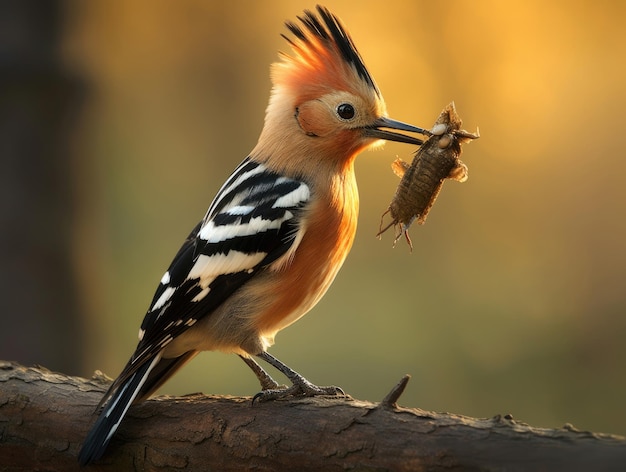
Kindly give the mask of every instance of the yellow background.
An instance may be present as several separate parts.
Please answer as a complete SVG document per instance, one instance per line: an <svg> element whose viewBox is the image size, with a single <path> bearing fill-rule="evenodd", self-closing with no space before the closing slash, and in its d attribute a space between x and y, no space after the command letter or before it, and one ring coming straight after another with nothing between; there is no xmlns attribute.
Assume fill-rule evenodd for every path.
<svg viewBox="0 0 626 472"><path fill-rule="evenodd" d="M413 147L396 143L360 156L356 165L361 197L359 229L352 253L327 296L310 314L279 335L271 352L317 384L337 384L357 398L380 401L405 372L414 376L400 404L481 417L507 413L536 426L559 427L569 421L579 428L626 434L626 256L624 119L626 57L623 2L524 1L505 2L329 1L326 5L343 19L385 97L391 117L429 128L444 106L453 99L468 131L480 126L481 138L463 148L470 177L467 183L447 182L425 225L410 228L415 249L411 254L402 240L393 249L391 232L376 240L380 215L386 208L398 182L389 165L396 157L410 160ZM219 186L257 142L270 89L268 67L288 45L278 34L287 32L282 24L315 4L301 1L149 1L72 1L64 47L65 59L91 83L88 107L79 129L77 173L80 183L80 220L75 235L84 311L89 318L84 376L98 368L115 377L134 349L137 331L160 277L186 235L204 213ZM162 392L249 395L258 392L257 380L237 357L211 352L198 357L163 388Z"/></svg>

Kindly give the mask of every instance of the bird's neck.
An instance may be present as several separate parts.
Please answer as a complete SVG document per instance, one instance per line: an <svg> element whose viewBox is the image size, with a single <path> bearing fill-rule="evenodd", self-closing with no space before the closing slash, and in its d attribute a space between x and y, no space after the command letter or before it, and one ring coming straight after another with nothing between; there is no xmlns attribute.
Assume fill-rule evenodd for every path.
<svg viewBox="0 0 626 472"><path fill-rule="evenodd" d="M336 147L320 141L324 138L310 137L300 131L293 123L288 122L282 127L274 125L264 127L258 142L249 155L255 160L262 163L275 172L297 179L302 176L315 175L320 181L327 182L336 177L354 172L354 161L358 151L338 146Z"/></svg>

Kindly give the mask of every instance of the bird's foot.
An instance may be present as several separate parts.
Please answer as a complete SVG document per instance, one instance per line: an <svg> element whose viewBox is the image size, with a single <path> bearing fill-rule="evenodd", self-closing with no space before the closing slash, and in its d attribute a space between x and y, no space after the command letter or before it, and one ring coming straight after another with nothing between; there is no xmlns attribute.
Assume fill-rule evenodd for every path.
<svg viewBox="0 0 626 472"><path fill-rule="evenodd" d="M253 397L253 405L255 401L261 402L290 397L333 396L345 396L344 392L341 388L334 386L330 386L322 387L314 385L301 375L293 370L271 355L268 352L264 351L257 355L276 368L286 376L292 382L292 386L283 388L283 387L264 389Z"/></svg>
<svg viewBox="0 0 626 472"><path fill-rule="evenodd" d="M282 385L270 378L270 379L264 381L260 381L261 385L262 392L271 391L277 391L283 390L288 388L285 384Z"/></svg>
<svg viewBox="0 0 626 472"><path fill-rule="evenodd" d="M271 390L279 390L287 388L285 385L282 385L277 382L257 363L251 358L240 355L240 358L250 367L257 377L260 383L262 391Z"/></svg>
<svg viewBox="0 0 626 472"><path fill-rule="evenodd" d="M253 402L262 402L291 397L333 396L344 396L345 394L343 390L336 386L317 386L302 377L299 379L291 386L283 388L266 389L256 394L253 398Z"/></svg>

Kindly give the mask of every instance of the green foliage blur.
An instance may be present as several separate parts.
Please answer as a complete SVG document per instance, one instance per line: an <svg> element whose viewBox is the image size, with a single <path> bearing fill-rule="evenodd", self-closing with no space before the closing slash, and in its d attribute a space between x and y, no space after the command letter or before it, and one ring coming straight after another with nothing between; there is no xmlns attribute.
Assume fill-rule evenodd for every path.
<svg viewBox="0 0 626 472"><path fill-rule="evenodd" d="M317 384L337 384L357 398L379 402L405 372L413 375L401 405L482 417L508 413L535 426L559 427L568 421L581 429L626 434L626 249L626 196L623 110L626 96L625 4L617 2L515 1L446 2L406 1L388 2L336 0L326 5L343 19L385 97L390 117L429 128L444 106L453 99L468 131L480 128L482 138L464 147L463 161L470 167L467 183L447 182L425 225L411 227L412 254L402 240L393 249L391 232L376 240L379 223L398 182L389 165L397 156L410 161L415 148L394 143L360 156L356 166L361 196L360 227L353 250L329 293L309 315L279 334L272 353ZM79 133L76 173L80 183L80 220L76 232L76 258L81 275L84 311L88 321L84 375L98 369L116 377L135 347L137 331L159 279L189 231L202 216L222 182L253 147L261 129L270 88L268 68L279 50L288 51L283 23L315 4L299 1L252 2L240 0L219 3L202 0L134 2L96 0L71 2L64 52L68 62L91 82L90 103ZM165 385L161 392L250 395L259 391L256 379L236 356L205 352Z"/></svg>

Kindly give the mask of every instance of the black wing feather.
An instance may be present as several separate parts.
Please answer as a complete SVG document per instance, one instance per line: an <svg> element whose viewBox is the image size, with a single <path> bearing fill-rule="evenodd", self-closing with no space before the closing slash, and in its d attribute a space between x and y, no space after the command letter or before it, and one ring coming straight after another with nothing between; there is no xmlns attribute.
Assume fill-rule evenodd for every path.
<svg viewBox="0 0 626 472"><path fill-rule="evenodd" d="M144 333L133 356L115 383L120 384L134 373L139 366L150 359L172 340L201 318L207 316L259 271L264 269L289 251L301 226L302 213L308 201L308 188L303 182L283 177L266 169L258 163L246 159L235 171L221 189L203 220L193 230L177 254L168 270L169 280L159 285L141 327ZM199 278L188 278L189 274L200 256L227 255L231 250L246 254L264 254L261 260L252 266L217 276L209 283L210 292L198 301L193 301L203 290ZM231 225L234 229L234 236L216 241L208 241L201 238L201 231L209 223L218 228ZM237 234L237 228L242 227L255 218L267 223L265 228L261 227L252 234ZM279 199L299 190L305 186L307 198L294 198L291 205L278 205ZM166 290L176 289L160 308L152 309ZM250 206L252 210L244 214L232 213L233 207Z"/></svg>

